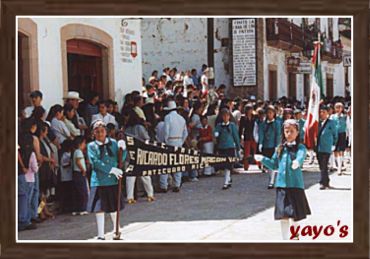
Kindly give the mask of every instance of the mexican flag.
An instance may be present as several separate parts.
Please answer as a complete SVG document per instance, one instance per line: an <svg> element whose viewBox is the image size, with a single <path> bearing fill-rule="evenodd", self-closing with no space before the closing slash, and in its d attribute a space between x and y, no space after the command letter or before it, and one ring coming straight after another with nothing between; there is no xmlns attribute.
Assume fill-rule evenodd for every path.
<svg viewBox="0 0 370 259"><path fill-rule="evenodd" d="M315 43L314 54L312 58L312 65L313 67L311 79L311 85L307 118L305 125L305 129L304 142L308 149L314 149L315 145L315 142L318 132L319 114L320 98L324 95L322 90L323 84L321 68L320 47L320 39L319 42Z"/></svg>

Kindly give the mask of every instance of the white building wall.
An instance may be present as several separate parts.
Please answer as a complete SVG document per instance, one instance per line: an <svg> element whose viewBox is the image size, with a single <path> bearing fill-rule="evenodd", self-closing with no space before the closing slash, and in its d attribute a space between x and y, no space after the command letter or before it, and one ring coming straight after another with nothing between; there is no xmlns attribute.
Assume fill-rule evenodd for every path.
<svg viewBox="0 0 370 259"><path fill-rule="evenodd" d="M60 29L65 25L75 23L90 25L102 30L109 34L113 39L113 61L115 93L115 99L121 105L123 95L134 90L141 90L141 73L142 75L141 60L140 19L129 20L129 28L135 30L136 34L135 39L138 46L138 54L132 63L123 63L120 58L120 34L121 18L33 18L38 27L38 43L39 65L39 74L40 90L44 95L43 105L47 108L57 103L62 104L63 91L61 46Z"/></svg>
<svg viewBox="0 0 370 259"><path fill-rule="evenodd" d="M230 85L232 76L230 73L229 66L231 61L229 48L226 46L222 47L221 39L230 37L229 32L229 18L215 18L214 21L214 63L215 85L218 86L221 84L225 84L226 86Z"/></svg>
<svg viewBox="0 0 370 259"><path fill-rule="evenodd" d="M268 90L269 88L269 75L268 66L269 64L277 66L277 97L287 96L288 92L287 87L287 77L285 57L285 52L279 49L270 47L265 43L264 46L265 51L264 54L265 59L264 62L264 98L268 100L269 94Z"/></svg>
<svg viewBox="0 0 370 259"><path fill-rule="evenodd" d="M207 18L144 18L141 26L142 34L142 45L143 57L142 55L143 76L147 82L153 70L158 70L160 75L164 67L176 68L182 71L194 68L199 71L202 65L207 63Z"/></svg>

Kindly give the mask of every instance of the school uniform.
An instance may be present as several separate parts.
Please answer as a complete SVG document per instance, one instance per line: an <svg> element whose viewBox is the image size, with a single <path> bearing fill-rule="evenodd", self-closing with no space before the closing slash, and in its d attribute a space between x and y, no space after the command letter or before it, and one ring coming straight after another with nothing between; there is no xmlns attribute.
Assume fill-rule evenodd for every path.
<svg viewBox="0 0 370 259"><path fill-rule="evenodd" d="M240 147L240 141L238 133L237 126L233 122L229 122L225 123L224 122L217 124L214 133L215 137L216 135L217 141L218 154L231 157L235 157L239 151ZM231 186L231 171L233 168L233 163L226 163L218 168L225 170L225 176L224 181L225 179L224 187Z"/></svg>
<svg viewBox="0 0 370 259"><path fill-rule="evenodd" d="M299 119L298 121L297 119L299 126L299 130L300 140L302 144L304 140L304 129L305 131L304 126L306 121L303 119Z"/></svg>
<svg viewBox="0 0 370 259"><path fill-rule="evenodd" d="M280 157L276 151L271 158L265 157L261 161L263 165L272 170L278 170L278 172L275 184L276 190L276 194L274 218L278 220L286 218L293 218L295 222L306 218L306 216L311 214L309 206L304 190L304 185L303 176L301 168L306 156L306 148L302 143L297 146L295 142L292 143L285 143L282 147ZM292 164L294 160L297 160L300 166L296 169L292 169Z"/></svg>
<svg viewBox="0 0 370 259"><path fill-rule="evenodd" d="M346 148L347 145L346 140L347 122L347 116L342 114L338 116L338 114L335 114L332 116L332 120L336 123L338 135L338 138L335 151L342 152L344 152Z"/></svg>
<svg viewBox="0 0 370 259"><path fill-rule="evenodd" d="M281 140L282 121L281 117L277 116L276 119L274 119L270 121L266 119L261 123L260 122L259 131L259 138L258 143L259 141L259 146L262 145L262 155L271 158L273 155L277 146L280 144ZM268 187L269 189L273 188L276 172L272 170L269 173L269 183Z"/></svg>
<svg viewBox="0 0 370 259"><path fill-rule="evenodd" d="M324 121L320 121L319 125L316 150L321 174L320 184L326 187L330 186L329 185L328 166L329 159L332 152L332 147L336 145L337 141L337 127L336 123L332 120L328 118Z"/></svg>
<svg viewBox="0 0 370 259"><path fill-rule="evenodd" d="M269 122L266 118L259 126L259 145L262 145L262 154L267 157L271 158L275 151L275 148L280 144L281 140L281 135L282 121L281 123L279 119L274 119L270 121Z"/></svg>
<svg viewBox="0 0 370 259"><path fill-rule="evenodd" d="M92 167L92 172L90 184L91 186L87 209L90 212L98 212L102 211L108 213L117 211L118 185L118 181L116 177L110 173L112 167L117 168L118 164L118 146L116 140L106 137L105 142L103 143L96 140L88 144L87 149L88 158ZM121 195L120 204L120 209L124 209L124 199Z"/></svg>

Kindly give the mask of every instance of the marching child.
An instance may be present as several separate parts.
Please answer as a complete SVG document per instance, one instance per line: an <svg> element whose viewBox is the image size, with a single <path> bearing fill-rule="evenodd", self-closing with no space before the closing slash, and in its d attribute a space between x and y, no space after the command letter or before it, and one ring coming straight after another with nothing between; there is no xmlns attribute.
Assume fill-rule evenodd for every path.
<svg viewBox="0 0 370 259"><path fill-rule="evenodd" d="M96 217L98 233L97 240L105 240L104 229L104 213L109 213L113 222L113 231L115 231L116 227L118 192L118 179L122 177L123 172L118 167L118 146L116 140L107 137L106 124L101 120L97 120L92 123L95 141L88 144L87 149L88 157L92 167L91 184L90 182L91 187L88 205L88 211L96 213ZM120 209L124 209L124 199L121 192L120 203Z"/></svg>
<svg viewBox="0 0 370 259"><path fill-rule="evenodd" d="M214 131L214 135L217 139L217 143L218 151L220 155L225 155L231 157L235 157L237 153L240 149L240 141L237 128L235 123L230 122L230 118L231 114L228 108L223 108L221 111L222 122L217 124ZM231 171L233 168L233 163L229 163L219 169L224 169L224 184L222 189L225 190L231 187Z"/></svg>
<svg viewBox="0 0 370 259"><path fill-rule="evenodd" d="M260 124L259 129L259 144L258 148L260 152L262 152L263 156L270 158L273 156L276 147L280 144L281 140L281 125L282 125L279 121L275 119L276 115L276 111L273 105L269 105L266 110L266 119ZM274 185L276 171L270 170L270 180L268 185L268 189L272 189Z"/></svg>
<svg viewBox="0 0 370 259"><path fill-rule="evenodd" d="M311 213L307 199L305 195L303 177L301 169L306 155L306 147L300 143L299 129L299 125L297 121L293 119L288 119L283 124L283 130L284 132L281 144L278 147L272 158L260 155L255 155L255 159L262 162L267 167L272 170L278 169L278 173L275 185L276 191L275 212L274 214L275 220L280 220L283 239L285 240L289 239L289 235L290 226L289 219L293 220L292 224L296 226L296 222L301 220ZM290 239L299 239L299 236L290 237Z"/></svg>
<svg viewBox="0 0 370 259"><path fill-rule="evenodd" d="M75 194L75 204L74 211L71 215L84 215L88 214L86 210L87 209L88 193L88 183L86 175L86 164L85 159L83 153L86 147L86 140L81 136L77 136L74 140L74 151L72 157L72 166L73 172L72 176L74 184Z"/></svg>
<svg viewBox="0 0 370 259"><path fill-rule="evenodd" d="M342 175L342 165L344 152L346 148L346 141L347 121L347 117L344 113L344 105L340 102L339 102L335 104L335 114L333 114L332 118L336 123L337 127L338 139L334 153L337 164L337 171L339 176Z"/></svg>

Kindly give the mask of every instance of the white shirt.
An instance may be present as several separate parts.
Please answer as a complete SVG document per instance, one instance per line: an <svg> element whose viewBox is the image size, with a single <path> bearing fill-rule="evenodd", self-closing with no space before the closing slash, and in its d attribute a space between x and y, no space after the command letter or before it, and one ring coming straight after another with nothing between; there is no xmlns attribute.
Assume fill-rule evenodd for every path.
<svg viewBox="0 0 370 259"><path fill-rule="evenodd" d="M118 124L114 116L108 113L104 116L102 114L98 113L99 114L96 114L92 116L92 120L91 121L93 122L99 119L100 120L102 120L107 126L109 122L110 123L114 124L116 129L118 129Z"/></svg>
<svg viewBox="0 0 370 259"><path fill-rule="evenodd" d="M204 91L208 89L208 78L204 73L201 77L202 92L203 91Z"/></svg>
<svg viewBox="0 0 370 259"><path fill-rule="evenodd" d="M57 139L60 144L64 142L69 136L70 138L70 132L63 121L53 118L51 122L51 128L56 136Z"/></svg>
<svg viewBox="0 0 370 259"><path fill-rule="evenodd" d="M185 76L183 82L184 87L190 85L194 85L194 83L191 77L186 75Z"/></svg>
<svg viewBox="0 0 370 259"><path fill-rule="evenodd" d="M156 133L156 139L158 142L165 143L165 136L164 138L165 132L165 126L164 128L165 124L164 121L160 121L157 125L155 129Z"/></svg>
<svg viewBox="0 0 370 259"><path fill-rule="evenodd" d="M188 135L188 133L185 119L175 111L171 111L168 115L165 116L164 123L165 132L164 137L165 143L169 145L174 146L181 147L185 141Z"/></svg>

